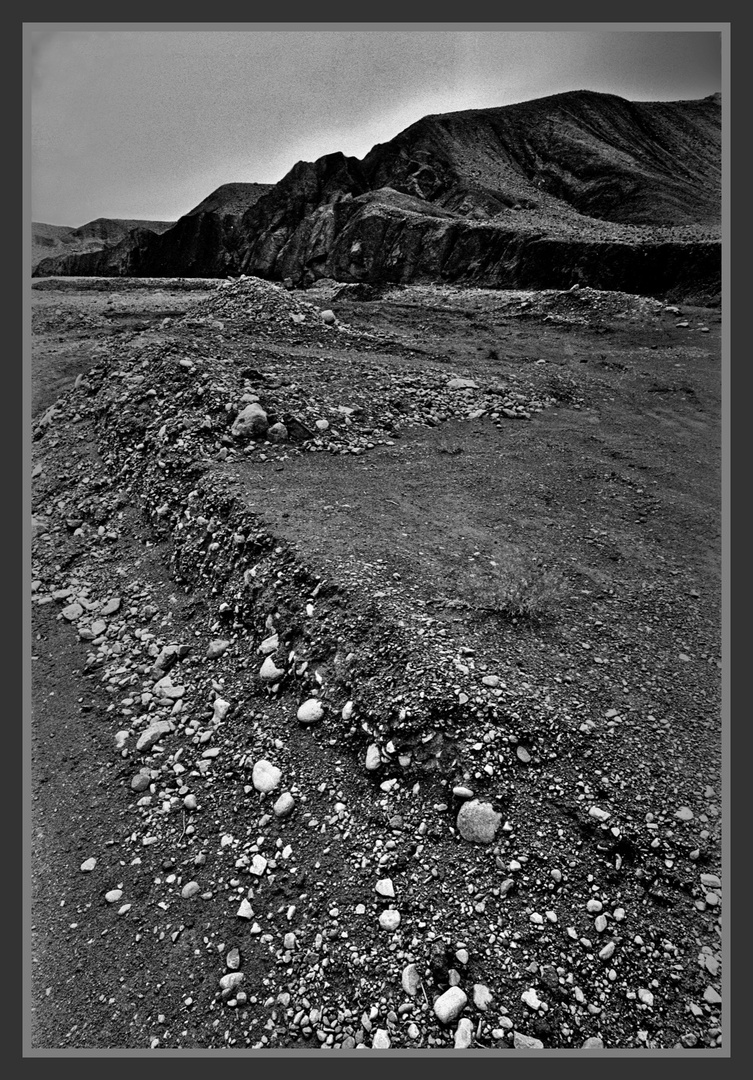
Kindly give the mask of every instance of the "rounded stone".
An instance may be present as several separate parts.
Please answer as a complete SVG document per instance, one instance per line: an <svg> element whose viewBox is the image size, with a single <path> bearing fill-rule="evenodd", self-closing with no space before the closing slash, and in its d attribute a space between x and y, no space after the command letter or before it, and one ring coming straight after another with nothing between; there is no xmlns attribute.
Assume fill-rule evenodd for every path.
<svg viewBox="0 0 753 1080"><path fill-rule="evenodd" d="M473 1025L471 1020L466 1017L462 1017L459 1022L455 1033L454 1044L454 1049L466 1049L470 1047L473 1039Z"/></svg>
<svg viewBox="0 0 753 1080"><path fill-rule="evenodd" d="M281 818L287 817L293 810L295 806L295 800L293 796L290 792L284 792L279 797L274 804L273 811L276 817Z"/></svg>
<svg viewBox="0 0 753 1080"><path fill-rule="evenodd" d="M252 782L257 791L264 793L270 792L279 786L282 776L281 770L266 759L261 759L254 764L252 772Z"/></svg>
<svg viewBox="0 0 753 1080"><path fill-rule="evenodd" d="M457 828L462 838L466 841L487 844L493 841L502 820L502 815L496 812L490 803L478 799L474 799L463 804L460 809L457 819Z"/></svg>
<svg viewBox="0 0 753 1080"><path fill-rule="evenodd" d="M401 922L401 917L399 912L393 909L389 909L382 912L379 917L379 923L382 929L389 931L395 931Z"/></svg>
<svg viewBox="0 0 753 1080"><path fill-rule="evenodd" d="M301 704L297 712L297 717L300 723L308 725L315 723L321 720L324 714L324 707L321 701L316 698L310 698Z"/></svg>
<svg viewBox="0 0 753 1080"><path fill-rule="evenodd" d="M452 986L434 1001L434 1012L440 1022L447 1025L457 1020L467 1003L467 995L459 986Z"/></svg>
<svg viewBox="0 0 753 1080"><path fill-rule="evenodd" d="M259 439L265 436L269 427L267 416L263 408L258 403L249 403L236 417L231 428L232 435L238 440L251 439Z"/></svg>
<svg viewBox="0 0 753 1080"><path fill-rule="evenodd" d="M259 676L263 681L273 683L279 681L284 674L284 670L277 667L271 657L267 656L262 665L259 672Z"/></svg>

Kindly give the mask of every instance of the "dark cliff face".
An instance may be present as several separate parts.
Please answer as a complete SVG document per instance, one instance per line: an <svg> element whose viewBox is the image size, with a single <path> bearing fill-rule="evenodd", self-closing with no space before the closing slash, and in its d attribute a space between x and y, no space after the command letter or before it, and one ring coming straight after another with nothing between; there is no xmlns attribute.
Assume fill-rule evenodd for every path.
<svg viewBox="0 0 753 1080"><path fill-rule="evenodd" d="M171 228L174 222L98 218L78 228L62 226L52 226L37 222L32 222L32 267L36 268L42 260L63 257L88 255L119 244L135 230L145 230L157 234Z"/></svg>
<svg viewBox="0 0 753 1080"><path fill-rule="evenodd" d="M399 281L454 280L509 287L555 287L580 283L639 292L663 293L685 278L706 275L710 292L719 287L719 262L721 105L719 95L688 102L630 102L610 94L574 92L498 108L426 117L389 142L375 146L362 161L337 153L296 165L277 185L224 185L162 235L126 239L98 258L47 260L46 273L120 273L150 276L219 276L242 273L305 284L324 276L346 281ZM682 252L694 265L684 267Z"/></svg>

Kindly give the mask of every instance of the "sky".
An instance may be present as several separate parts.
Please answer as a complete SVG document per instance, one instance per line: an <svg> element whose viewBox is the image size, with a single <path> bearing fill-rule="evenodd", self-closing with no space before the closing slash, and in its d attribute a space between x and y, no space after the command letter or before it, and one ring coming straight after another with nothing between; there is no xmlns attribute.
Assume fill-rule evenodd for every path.
<svg viewBox="0 0 753 1080"><path fill-rule="evenodd" d="M335 150L359 158L427 114L496 107L565 91L585 89L616 94L631 100L674 100L700 98L722 90L722 33L713 23L698 29L503 29L329 29L242 29L86 29L77 24L57 29L25 24L25 74L31 115L27 126L31 219L74 228L99 217L174 221L225 182L278 182L298 160L312 161Z"/></svg>

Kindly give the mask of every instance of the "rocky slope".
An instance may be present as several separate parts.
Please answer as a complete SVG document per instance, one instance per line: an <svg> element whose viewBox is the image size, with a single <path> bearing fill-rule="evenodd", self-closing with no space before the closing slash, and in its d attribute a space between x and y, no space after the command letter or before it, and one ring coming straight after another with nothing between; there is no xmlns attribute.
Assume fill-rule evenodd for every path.
<svg viewBox="0 0 753 1080"><path fill-rule="evenodd" d="M32 222L32 243L31 256L32 268L36 269L42 260L76 257L117 245L135 231L159 234L170 228L175 223L164 221L98 218L78 228L52 225L40 222Z"/></svg>
<svg viewBox="0 0 753 1080"><path fill-rule="evenodd" d="M81 365L53 405L36 411L31 452L33 674L31 1027L36 1049L301 1050L495 1050L508 1059L528 1050L671 1052L706 1059L726 1052L727 1002L723 998L720 716L720 315L611 291L525 293L424 286L387 289L380 301L326 296L322 286L301 296L267 281L222 282L173 319L154 309L150 328L98 323L109 301L135 303L144 281L38 283L35 351L66 336ZM89 354L72 330L74 288L90 297ZM524 617L548 598L550 611L539 622ZM536 557L519 573L515 553Z"/></svg>
<svg viewBox="0 0 753 1080"><path fill-rule="evenodd" d="M578 91L499 108L425 117L389 142L375 146L363 160L332 153L312 163L301 162L235 217L223 217L210 198L166 234L96 260L56 260L44 265L45 273L216 275L244 273L306 285L323 277L344 281L390 282L454 281L504 287L563 287L576 283L640 293L714 296L720 289L721 100L718 94L698 101L630 102L612 95Z"/></svg>

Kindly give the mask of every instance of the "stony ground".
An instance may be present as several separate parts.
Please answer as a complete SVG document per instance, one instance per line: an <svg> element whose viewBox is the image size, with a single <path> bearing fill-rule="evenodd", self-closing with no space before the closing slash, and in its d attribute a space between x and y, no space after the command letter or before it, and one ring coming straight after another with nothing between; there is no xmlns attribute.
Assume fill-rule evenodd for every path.
<svg viewBox="0 0 753 1080"><path fill-rule="evenodd" d="M720 313L587 289L532 294L425 286L373 290L325 284L294 293L253 279L228 282L71 280L39 282L33 291L32 987L30 1045L35 1048L366 1049L624 1050L722 1054Z"/></svg>

